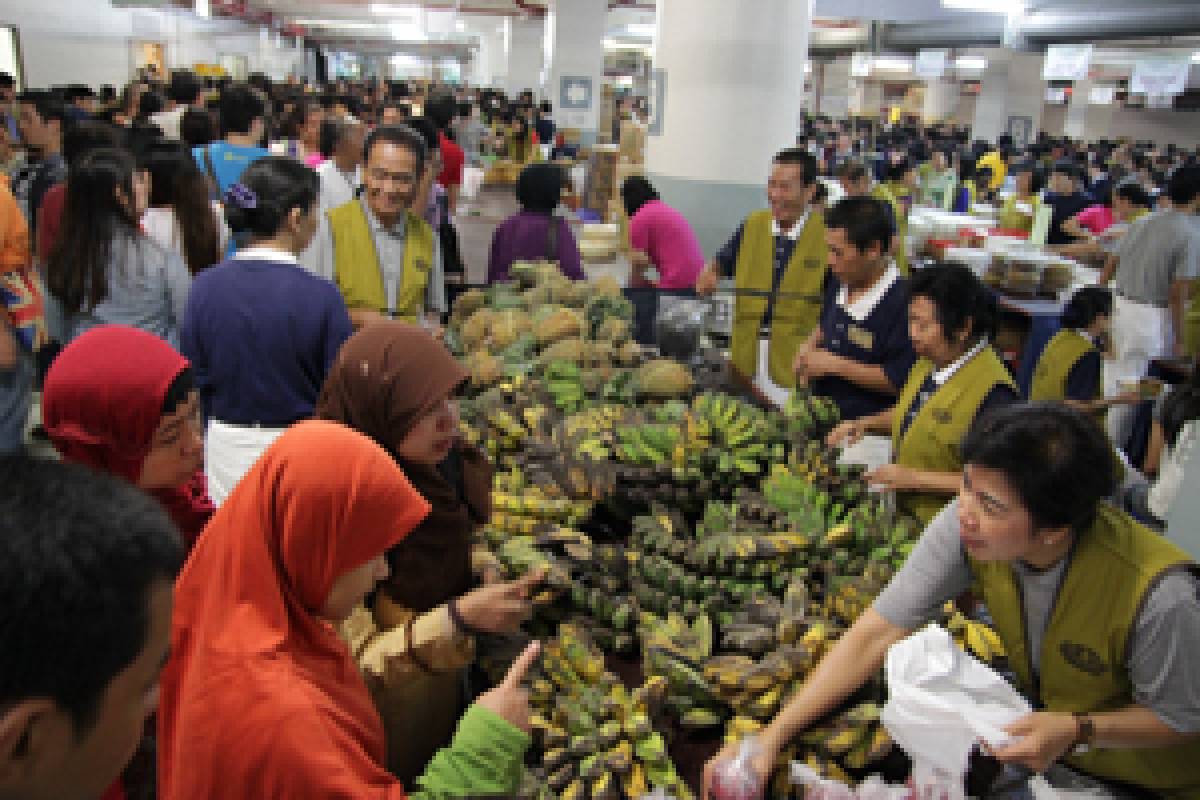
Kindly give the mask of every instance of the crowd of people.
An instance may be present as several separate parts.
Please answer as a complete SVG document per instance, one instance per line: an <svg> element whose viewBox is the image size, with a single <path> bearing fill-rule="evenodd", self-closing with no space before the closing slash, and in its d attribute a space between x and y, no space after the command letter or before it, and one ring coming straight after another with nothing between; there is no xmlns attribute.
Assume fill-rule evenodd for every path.
<svg viewBox="0 0 1200 800"><path fill-rule="evenodd" d="M451 275L465 271L455 229L465 168L496 156L518 162L517 213L495 229L485 280L505 281L515 260L550 259L572 280L586 275L562 202L566 179L555 159L574 150L534 95L377 81L331 84L323 93L296 83L210 81L180 69L165 82L135 81L119 92L78 86L16 93L9 75L0 84L0 454L0 603L6 662L0 670L0 798L505 796L514 792L530 733L522 678L538 655L531 644L501 683L478 692L467 678L480 635L516 632L543 577L537 570L509 582L470 534L489 517L492 467L482 452L460 441L457 399L469 376L440 341ZM1141 378L1155 357L1195 352L1186 334L1200 259L1200 163L1195 152L1141 142L976 142L951 125L869 127L809 117L794 143L771 159L764 208L730 224L730 238L707 263L689 221L638 174L618 187L628 223L630 287L711 294L723 282L735 292L729 361L776 403L801 386L833 399L843 419L828 441L850 452L874 441L890 451L866 476L928 527L908 563L763 734L758 769L876 671L887 649L968 589L985 603L1038 710L1010 731L1022 739L996 756L1038 771L1061 759L1096 777L1165 792L1200 792L1200 682L1188 656L1200 652L1200 573L1190 558L1159 533L1200 430L1200 372L1156 402L1136 456L1121 413L1141 397L1108 389L1107 372ZM916 205L963 211L991 205L1003 231L1028 237L1049 209L1046 247L1101 269L1099 285L1075 292L1027 387L1019 386L998 349L996 293L965 265L924 262L906 248L906 221ZM41 388L41 428L60 462L24 455L35 388ZM1104 663L1097 673L1069 655L1082 647ZM1096 611L1098 580L1116 588Z"/></svg>

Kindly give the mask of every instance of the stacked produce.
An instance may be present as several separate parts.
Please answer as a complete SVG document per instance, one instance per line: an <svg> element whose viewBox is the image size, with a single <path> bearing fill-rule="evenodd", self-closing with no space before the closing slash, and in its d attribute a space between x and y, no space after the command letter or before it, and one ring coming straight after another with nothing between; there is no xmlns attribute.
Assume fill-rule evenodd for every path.
<svg viewBox="0 0 1200 800"><path fill-rule="evenodd" d="M567 800L638 800L656 787L669 791L676 799L685 800L693 796L679 776L667 752L666 740L654 725L665 695L666 681L652 678L639 688L629 691L614 674L605 671L603 652L580 627L566 623L559 627L557 636L545 642L538 670L530 685L531 702L536 712L532 724L541 764L529 773L521 798L561 798Z"/></svg>

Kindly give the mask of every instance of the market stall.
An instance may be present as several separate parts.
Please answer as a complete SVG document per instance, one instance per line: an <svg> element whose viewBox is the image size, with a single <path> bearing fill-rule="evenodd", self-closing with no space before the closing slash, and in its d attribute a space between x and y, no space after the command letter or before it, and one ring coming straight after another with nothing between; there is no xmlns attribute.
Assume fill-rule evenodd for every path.
<svg viewBox="0 0 1200 800"><path fill-rule="evenodd" d="M465 437L487 450L497 466L492 518L480 534L511 577L539 567L548 574L527 632L545 643L541 667L530 685L535 741L522 798L640 798L656 787L679 799L696 795L703 765L724 743L755 733L773 716L846 627L865 610L912 549L921 527L867 488L860 468L840 464L823 439L839 419L833 403L796 391L785 409L771 409L720 358L705 352L684 363L667 358L633 340L634 308L611 277L572 285L550 264L520 264L513 267L514 284L467 291L456 302L446 339L471 370L472 395L463 407ZM851 784L875 773L902 780L908 767L879 720L886 693L882 673L787 749L772 780L771 798L803 792L789 784L788 764L799 760L821 775ZM1003 659L1003 649L992 630L948 606L942 620L961 644L989 663ZM484 659L497 676L506 664L501 653Z"/></svg>

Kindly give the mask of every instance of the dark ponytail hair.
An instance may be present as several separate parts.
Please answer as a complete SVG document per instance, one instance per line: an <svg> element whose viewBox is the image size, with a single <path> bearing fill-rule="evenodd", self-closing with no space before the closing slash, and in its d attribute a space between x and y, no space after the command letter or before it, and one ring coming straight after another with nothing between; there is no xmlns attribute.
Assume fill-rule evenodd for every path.
<svg viewBox="0 0 1200 800"><path fill-rule="evenodd" d="M237 184L226 193L224 205L225 217L230 228L235 234L248 233L253 238L270 238L278 233L292 209L299 208L308 213L316 203L319 193L319 178L313 170L296 160L285 156L268 156L255 161L246 168Z"/></svg>
<svg viewBox="0 0 1200 800"><path fill-rule="evenodd" d="M209 198L208 183L191 153L180 143L162 140L148 146L140 159L142 167L150 174L151 182L150 207L171 207L180 231L183 254L190 273L194 275L220 261L220 234Z"/></svg>
<svg viewBox="0 0 1200 800"><path fill-rule="evenodd" d="M1105 315L1111 316L1113 312L1113 299L1111 291L1106 288L1093 286L1081 288L1073 295L1064 310L1062 316L1061 323L1063 328L1082 329L1089 327L1097 317Z"/></svg>
<svg viewBox="0 0 1200 800"><path fill-rule="evenodd" d="M660 199L659 195L650 182L643 176L635 175L627 178L622 185L620 191L623 203L627 216L632 218L646 203Z"/></svg>
<svg viewBox="0 0 1200 800"><path fill-rule="evenodd" d="M139 222L132 207L134 200L133 176L135 169L134 159L127 151L114 148L98 148L83 155L76 164L70 167L59 239L47 262L45 279L47 288L62 304L66 312L75 313L95 307L107 297L109 281L108 272L114 241L119 235L136 236L139 232ZM128 206L118 200L118 190L128 199Z"/></svg>

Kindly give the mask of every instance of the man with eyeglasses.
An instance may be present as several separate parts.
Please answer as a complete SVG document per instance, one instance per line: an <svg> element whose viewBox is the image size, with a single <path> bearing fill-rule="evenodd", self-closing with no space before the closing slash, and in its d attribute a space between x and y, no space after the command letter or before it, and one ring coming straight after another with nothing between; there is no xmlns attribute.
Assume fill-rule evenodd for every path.
<svg viewBox="0 0 1200 800"><path fill-rule="evenodd" d="M368 135L364 148L363 190L359 197L327 212L309 250L304 253L300 262L313 273L334 282L341 292L355 329L386 318L402 319L433 327L446 306L440 247L431 225L410 210L418 193L429 152L421 135L405 126L381 126Z"/></svg>

